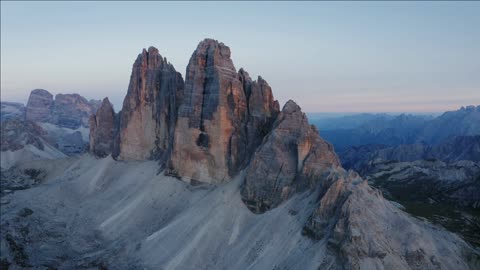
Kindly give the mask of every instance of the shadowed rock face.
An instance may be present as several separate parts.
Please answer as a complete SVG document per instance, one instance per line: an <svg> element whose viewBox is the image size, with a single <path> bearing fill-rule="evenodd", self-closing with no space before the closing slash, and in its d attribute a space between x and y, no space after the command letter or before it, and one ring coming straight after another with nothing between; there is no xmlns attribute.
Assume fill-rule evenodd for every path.
<svg viewBox="0 0 480 270"><path fill-rule="evenodd" d="M36 89L31 91L27 104L26 109L26 119L32 121L46 122L50 122L52 118L51 112L53 109L54 104L53 95L46 90L40 89Z"/></svg>
<svg viewBox="0 0 480 270"><path fill-rule="evenodd" d="M112 153L115 133L116 128L115 115L112 104L109 102L108 98L105 98L102 103L102 104L95 115L91 115L90 119L90 123L89 148L90 152L99 157L104 157Z"/></svg>
<svg viewBox="0 0 480 270"><path fill-rule="evenodd" d="M187 180L191 179L206 182L220 182L227 181L247 164L254 150L260 143L278 113L278 104L273 99L270 88L267 83L260 78L258 82L252 82L247 73L242 71L237 73L230 56L230 48L223 44L211 39L206 39L200 43L190 59L187 69L183 102L179 109L178 118L175 133L174 149L169 166L169 173L183 178Z"/></svg>
<svg viewBox="0 0 480 270"><path fill-rule="evenodd" d="M34 89L30 94L26 109L26 119L31 121L38 122L51 123L58 126L72 129L76 129L82 126L87 128L89 125L89 118L91 114L94 114L100 105L100 101L92 100L88 101L83 97L77 94L57 94L54 101L53 95L46 90L40 89Z"/></svg>
<svg viewBox="0 0 480 270"><path fill-rule="evenodd" d="M124 100L122 112L120 120L119 147L119 159L128 160L160 159L165 160L168 156L173 140L173 135L176 118L177 104L181 101L181 97L183 88L183 80L180 73L176 72L174 68L166 59L161 56L156 48L150 47L148 51L144 49L135 62L133 66L128 92Z"/></svg>
<svg viewBox="0 0 480 270"><path fill-rule="evenodd" d="M324 173L340 164L332 146L320 138L318 132L314 127L309 125L307 118L296 103L290 100L285 105L282 111L273 125L273 129L264 140L263 144L255 153L246 173L245 183L242 192L243 199L252 211L260 213L277 206L297 192L315 188L316 184L324 178Z"/></svg>
<svg viewBox="0 0 480 270"><path fill-rule="evenodd" d="M1 151L14 151L18 150L22 148L26 145L31 144L38 148L43 151L44 147L42 140L46 140L46 132L39 126L33 122L28 120L18 119L9 119L1 122Z"/></svg>
<svg viewBox="0 0 480 270"><path fill-rule="evenodd" d="M83 97L78 94L57 94L55 97L54 106L53 108L51 122L59 126L74 129L79 128L80 126L89 127L89 117L96 112L100 105L100 101L88 101Z"/></svg>

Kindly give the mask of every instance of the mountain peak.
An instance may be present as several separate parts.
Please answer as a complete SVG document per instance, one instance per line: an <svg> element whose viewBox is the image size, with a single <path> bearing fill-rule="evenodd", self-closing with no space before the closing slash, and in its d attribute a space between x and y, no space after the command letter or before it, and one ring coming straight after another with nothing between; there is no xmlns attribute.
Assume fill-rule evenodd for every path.
<svg viewBox="0 0 480 270"><path fill-rule="evenodd" d="M301 109L299 105L297 105L297 103L290 99L290 100L287 101L282 110L283 113L288 113L301 112Z"/></svg>

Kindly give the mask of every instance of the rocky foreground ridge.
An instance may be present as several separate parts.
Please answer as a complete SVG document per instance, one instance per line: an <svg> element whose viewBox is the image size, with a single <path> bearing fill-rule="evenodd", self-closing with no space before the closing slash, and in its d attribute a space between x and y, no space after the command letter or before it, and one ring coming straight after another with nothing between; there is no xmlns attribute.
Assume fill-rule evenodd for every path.
<svg viewBox="0 0 480 270"><path fill-rule="evenodd" d="M296 103L289 100L280 111L278 102L274 100L270 86L260 77L254 82L242 68L237 72L230 58L230 49L222 43L211 39L206 39L198 45L191 58L187 68L185 81L156 49L151 47L140 54L134 64L129 88L121 111L116 115L112 112L110 103L104 100L98 114L89 120L96 125L91 130L91 138L103 138L102 141L91 139L91 152L101 158L109 154L119 160L158 160L164 173L192 183L226 183L239 176L242 180L240 192L243 201L251 211L258 214L272 211L300 193L315 194L314 206L292 211L292 216L299 212L308 217L304 222L302 233L315 241L324 241L327 252L334 257L334 261L322 261L317 267L329 269L473 269L479 266L478 252L455 235L414 220L383 198L380 192L372 188L354 172L343 169L331 145L322 139ZM187 250L199 248L193 243Z"/></svg>

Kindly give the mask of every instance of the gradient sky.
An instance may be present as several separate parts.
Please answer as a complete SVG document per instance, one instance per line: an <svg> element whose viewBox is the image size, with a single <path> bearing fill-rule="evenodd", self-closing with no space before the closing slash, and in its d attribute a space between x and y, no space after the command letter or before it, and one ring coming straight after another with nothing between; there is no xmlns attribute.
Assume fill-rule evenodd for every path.
<svg viewBox="0 0 480 270"><path fill-rule="evenodd" d="M307 112L421 112L453 110L463 105L480 104L480 2L176 2L7 2L1 1L1 100L25 102L31 89L44 88L55 94L76 92L86 97L99 99L108 96L118 110L126 93L132 64L141 49L153 45L184 75L189 58L200 40L206 37L217 39L231 48L233 61L238 71L242 66L254 78L260 74L273 87L274 96L282 103L292 98Z"/></svg>

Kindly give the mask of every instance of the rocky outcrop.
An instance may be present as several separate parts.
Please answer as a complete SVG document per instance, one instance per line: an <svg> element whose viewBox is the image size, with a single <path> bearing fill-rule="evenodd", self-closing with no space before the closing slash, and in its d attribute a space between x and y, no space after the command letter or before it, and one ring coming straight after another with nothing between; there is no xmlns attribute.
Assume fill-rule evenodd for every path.
<svg viewBox="0 0 480 270"><path fill-rule="evenodd" d="M34 89L30 94L26 109L26 119L31 121L49 123L62 127L72 129L76 129L80 127L88 127L89 123L88 123L90 115L95 113L101 102L94 100L87 101L84 97L77 94L57 94L53 100L53 95L46 90L40 89Z"/></svg>
<svg viewBox="0 0 480 270"><path fill-rule="evenodd" d="M242 197L251 210L257 213L261 213L269 209L277 206L297 192L316 188L318 182L324 180L324 174L332 168L339 166L339 161L331 145L322 139L321 139L315 127L309 125L307 118L296 103L290 100L286 103L277 119L273 125L273 129L267 136L255 154L246 172L245 182L242 191Z"/></svg>
<svg viewBox="0 0 480 270"><path fill-rule="evenodd" d="M466 160L447 163L437 160L421 160L406 162L383 161L377 160L370 163L364 177L368 180L371 185L381 190L386 197L405 205L405 210L410 213L427 219L431 222L442 226L460 234L468 241L476 245L480 245L480 232L478 228L480 217L478 210L480 206L480 163Z"/></svg>
<svg viewBox="0 0 480 270"><path fill-rule="evenodd" d="M337 256L337 265L343 269L474 269L478 266L479 258L477 254L456 235L447 233L443 230L417 219L412 218L401 210L394 204L384 199L379 191L369 187L366 181L362 181L359 177L341 170L336 172L338 178L321 198L319 206L304 229L310 234L322 239L326 238L328 250ZM443 254L449 254L446 258Z"/></svg>
<svg viewBox="0 0 480 270"><path fill-rule="evenodd" d="M52 118L52 112L54 104L53 95L46 90L42 89L36 89L31 91L27 104L26 109L26 119L30 121L46 122L50 122Z"/></svg>
<svg viewBox="0 0 480 270"><path fill-rule="evenodd" d="M78 94L56 94L52 114L51 123L58 125L58 126L72 129L76 129L82 126L85 127L89 127L89 117L96 112L99 107L99 102L94 100L88 101L83 97Z"/></svg>
<svg viewBox="0 0 480 270"><path fill-rule="evenodd" d="M255 152L257 147L261 144L263 139L270 131L274 122L280 111L278 101L274 99L271 88L263 78L259 76L256 81L252 81L248 73L244 70L240 68L239 73L240 79L243 84L243 88L246 96L248 116L247 121L244 125L246 134L246 147L245 153L247 157L243 159L244 163L245 166L250 160L251 155Z"/></svg>
<svg viewBox="0 0 480 270"><path fill-rule="evenodd" d="M32 145L41 150L45 149L44 148L44 144L45 138L47 134L42 128L33 122L28 120L16 119L9 119L1 122L1 151L15 151L21 149L27 145Z"/></svg>
<svg viewBox="0 0 480 270"><path fill-rule="evenodd" d="M167 60L161 56L156 48L150 47L148 51L144 49L142 53L138 56L133 66L130 82L127 94L124 100L120 121L118 154L118 158L124 160L136 160L155 159L166 160L171 150L173 143L173 137L178 105L181 101L181 97L183 89L183 80L181 76Z"/></svg>
<svg viewBox="0 0 480 270"><path fill-rule="evenodd" d="M96 156L100 157L104 157L112 154L113 149L114 139L117 127L116 128L115 113L112 105L109 101L108 98L104 98L102 103L96 114L90 116L90 123L89 146L89 151Z"/></svg>
<svg viewBox="0 0 480 270"><path fill-rule="evenodd" d="M278 104L273 99L270 87L261 77L257 82L253 82L245 71L237 73L232 61L229 47L213 39L205 39L197 47L190 59L187 69L183 102L180 107L175 132L174 148L170 162L168 173L181 177L186 180L194 180L217 183L227 181L245 167L257 146L268 131L278 112Z"/></svg>

